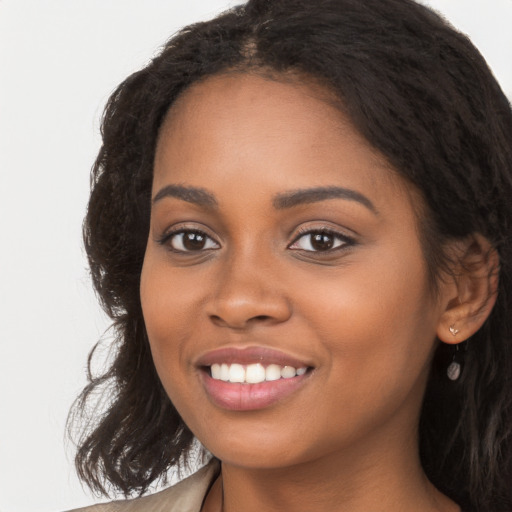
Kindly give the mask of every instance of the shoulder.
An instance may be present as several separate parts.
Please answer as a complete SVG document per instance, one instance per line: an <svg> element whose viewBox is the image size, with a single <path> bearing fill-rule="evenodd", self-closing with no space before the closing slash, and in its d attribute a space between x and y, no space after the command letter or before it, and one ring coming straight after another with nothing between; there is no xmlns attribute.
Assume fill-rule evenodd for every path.
<svg viewBox="0 0 512 512"><path fill-rule="evenodd" d="M212 482L217 475L219 470L219 466L218 461L214 460L189 477L169 488L154 494L135 499L115 501L108 503L100 504L74 510L73 512L186 512L199 512L205 496Z"/></svg>

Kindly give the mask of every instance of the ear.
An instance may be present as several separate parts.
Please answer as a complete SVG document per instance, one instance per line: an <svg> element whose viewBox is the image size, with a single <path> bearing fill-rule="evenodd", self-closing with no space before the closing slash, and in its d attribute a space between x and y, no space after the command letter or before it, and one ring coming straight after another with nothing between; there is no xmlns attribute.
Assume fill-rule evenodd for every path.
<svg viewBox="0 0 512 512"><path fill-rule="evenodd" d="M451 248L453 263L449 279L442 283L443 293L443 311L438 324L437 337L442 341L449 344L457 344L467 339L478 331L488 317L496 301L498 287L499 265L499 257L497 252L486 238L477 233L461 241L455 241Z"/></svg>

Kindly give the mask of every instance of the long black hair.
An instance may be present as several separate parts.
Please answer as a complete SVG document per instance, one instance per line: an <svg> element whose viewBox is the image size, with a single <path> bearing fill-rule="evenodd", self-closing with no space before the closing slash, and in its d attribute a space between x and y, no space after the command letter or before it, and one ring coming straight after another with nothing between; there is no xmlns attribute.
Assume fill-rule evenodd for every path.
<svg viewBox="0 0 512 512"><path fill-rule="evenodd" d="M420 452L425 473L438 488L464 507L484 511L512 511L512 115L510 105L478 51L465 36L456 31L434 12L412 0L250 0L212 20L187 27L167 42L160 54L143 69L127 78L112 95L105 110L102 127L103 143L92 172L92 190L84 227L84 238L94 285L105 310L111 317L116 335L114 361L98 376L89 370L90 382L76 402L70 418L70 426L83 425L76 461L79 474L91 487L104 493L109 485L127 494L145 492L149 485L186 457L195 439L165 394L152 362L139 297L139 281L149 227L153 158L160 125L170 106L189 85L212 75L232 71L311 77L328 87L340 99L340 107L370 144L388 158L395 170L421 193L426 206L420 218L421 237L431 280L435 284L444 261L443 243L478 232L489 240L501 259L497 304L481 329L471 338L462 377L455 384L446 378L447 346L439 343L427 389L420 421Z"/></svg>

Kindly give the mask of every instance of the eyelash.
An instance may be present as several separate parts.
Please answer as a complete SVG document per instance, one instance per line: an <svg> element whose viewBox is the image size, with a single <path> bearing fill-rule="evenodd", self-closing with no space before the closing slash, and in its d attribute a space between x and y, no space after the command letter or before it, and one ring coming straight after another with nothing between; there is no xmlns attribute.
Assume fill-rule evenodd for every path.
<svg viewBox="0 0 512 512"><path fill-rule="evenodd" d="M216 245L219 246L218 242L216 242L213 238L203 231L198 229L188 228L178 228L171 231L164 234L165 235L158 240L158 244L167 246L172 252L181 253L198 253L204 251L213 250L219 247L211 248L211 247L194 250L181 249L172 247L172 243L175 238L179 235L193 234L194 235L204 237L208 241L212 242ZM183 247L183 239L181 244Z"/></svg>
<svg viewBox="0 0 512 512"><path fill-rule="evenodd" d="M301 228L294 240L288 247L288 249L300 251L307 253L315 253L319 254L332 252L346 249L356 244L354 239L329 228ZM221 245L205 232L198 229L188 228L178 228L168 232L158 240L158 244L166 246L173 252L182 254L191 253L197 253L219 249ZM293 247L298 241L307 236L318 235L332 237L335 241L332 243L336 244L336 239L340 243L324 250L320 250L297 248ZM203 247L196 250L192 249L185 249L183 245L183 238L181 241L182 248L176 248L172 246L173 240L179 235L186 235L186 234L204 237L206 245L213 242L217 247ZM309 245L312 247L311 238Z"/></svg>
<svg viewBox="0 0 512 512"><path fill-rule="evenodd" d="M289 249L302 251L308 253L315 253L319 254L326 253L332 254L333 252L343 250L356 244L354 239L329 228L323 228L301 228L294 240L288 247ZM293 247L299 240L308 235L312 236L315 235L329 236L336 240L341 241L341 243L336 246L329 248L324 251L316 250L310 250L298 248L294 249ZM310 246L311 244L311 238L310 240Z"/></svg>

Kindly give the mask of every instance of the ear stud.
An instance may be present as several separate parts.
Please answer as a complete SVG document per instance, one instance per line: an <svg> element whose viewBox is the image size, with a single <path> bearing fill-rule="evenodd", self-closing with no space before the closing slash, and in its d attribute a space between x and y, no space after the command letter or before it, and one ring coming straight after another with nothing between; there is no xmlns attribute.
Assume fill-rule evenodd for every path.
<svg viewBox="0 0 512 512"><path fill-rule="evenodd" d="M459 330L455 328L455 325L451 325L449 328L449 332L454 336L456 336L459 332Z"/></svg>

